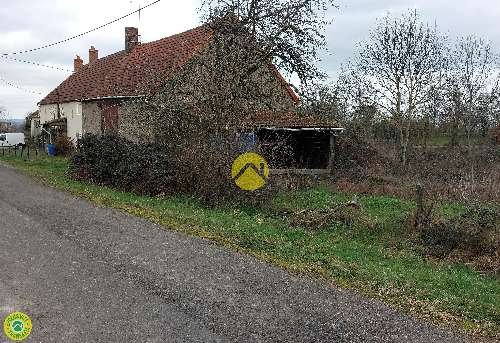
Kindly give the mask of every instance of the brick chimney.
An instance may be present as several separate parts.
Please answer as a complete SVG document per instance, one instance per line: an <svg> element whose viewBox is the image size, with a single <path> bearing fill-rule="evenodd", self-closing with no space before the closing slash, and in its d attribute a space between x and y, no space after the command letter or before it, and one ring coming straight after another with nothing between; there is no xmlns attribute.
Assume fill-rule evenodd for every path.
<svg viewBox="0 0 500 343"><path fill-rule="evenodd" d="M98 58L98 50L95 49L94 46L90 46L92 47L89 50L89 63L91 63L97 60Z"/></svg>
<svg viewBox="0 0 500 343"><path fill-rule="evenodd" d="M125 49L127 53L133 50L139 43L139 37L138 28L132 27L126 27L125 30Z"/></svg>
<svg viewBox="0 0 500 343"><path fill-rule="evenodd" d="M75 59L74 60L74 72L77 72L83 65L83 61L80 56L77 55Z"/></svg>

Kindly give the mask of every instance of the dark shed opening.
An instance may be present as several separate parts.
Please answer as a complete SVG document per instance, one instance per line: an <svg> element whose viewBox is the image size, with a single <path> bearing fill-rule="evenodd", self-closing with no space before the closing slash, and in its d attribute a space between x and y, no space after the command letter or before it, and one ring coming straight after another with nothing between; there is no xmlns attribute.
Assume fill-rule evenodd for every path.
<svg viewBox="0 0 500 343"><path fill-rule="evenodd" d="M326 169L328 168L334 147L334 140L333 131L329 130L303 129L274 129L260 128L255 133L257 142L264 156L268 161L272 169Z"/></svg>

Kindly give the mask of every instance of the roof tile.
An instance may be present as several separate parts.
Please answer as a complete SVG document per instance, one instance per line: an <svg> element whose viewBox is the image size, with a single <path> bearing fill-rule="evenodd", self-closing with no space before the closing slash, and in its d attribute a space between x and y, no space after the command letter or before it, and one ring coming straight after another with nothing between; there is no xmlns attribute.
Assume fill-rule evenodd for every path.
<svg viewBox="0 0 500 343"><path fill-rule="evenodd" d="M40 102L40 105L106 97L131 96L143 95L150 86L158 80L166 78L178 68L182 66L195 54L208 44L212 35L205 25L149 43L139 45L127 54L124 50L84 65L81 69L70 76Z"/></svg>

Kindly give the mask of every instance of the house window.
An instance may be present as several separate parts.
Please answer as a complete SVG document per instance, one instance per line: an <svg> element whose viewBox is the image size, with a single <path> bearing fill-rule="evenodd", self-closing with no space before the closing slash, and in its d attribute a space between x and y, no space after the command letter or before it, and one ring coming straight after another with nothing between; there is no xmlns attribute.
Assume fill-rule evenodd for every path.
<svg viewBox="0 0 500 343"><path fill-rule="evenodd" d="M0 135L0 141L5 141L6 139L6 135Z"/></svg>

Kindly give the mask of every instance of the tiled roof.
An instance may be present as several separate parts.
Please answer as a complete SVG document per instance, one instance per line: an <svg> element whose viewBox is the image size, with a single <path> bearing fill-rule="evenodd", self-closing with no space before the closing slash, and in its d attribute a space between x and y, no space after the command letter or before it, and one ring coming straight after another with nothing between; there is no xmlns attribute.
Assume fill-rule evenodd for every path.
<svg viewBox="0 0 500 343"><path fill-rule="evenodd" d="M159 81L166 78L177 69L185 64L193 55L206 46L212 36L204 25L191 30L152 42L138 45L130 52L121 51L85 65L78 71L74 73L43 99L40 104L46 104L107 97L133 96L144 95L144 91Z"/></svg>
<svg viewBox="0 0 500 343"><path fill-rule="evenodd" d="M207 45L211 38L211 33L205 25L190 30L152 42L138 45L130 52L121 51L99 59L91 63L84 65L81 69L70 76L40 102L40 105L109 97L139 96L144 94L185 64L193 56ZM275 70L279 79L287 90L295 104L299 101L297 96L283 78L279 72Z"/></svg>
<svg viewBox="0 0 500 343"><path fill-rule="evenodd" d="M243 125L246 128L293 128L324 128L322 129L340 128L339 124L333 118L327 117L321 117L308 114L305 114L293 111L283 112L277 112L267 111L265 112L259 112L248 117L244 120Z"/></svg>
<svg viewBox="0 0 500 343"><path fill-rule="evenodd" d="M78 100L100 96L110 95L112 87L106 86L113 83L116 72L119 68L120 63L126 54L122 51L97 60L91 64L85 65L77 72L74 73L70 76L44 98L40 103L42 105L54 103L60 103Z"/></svg>

